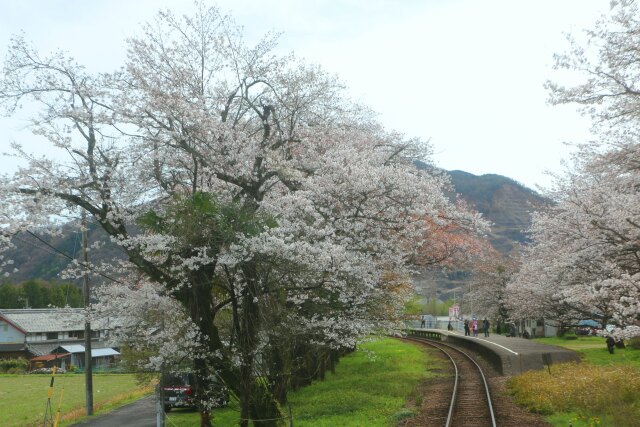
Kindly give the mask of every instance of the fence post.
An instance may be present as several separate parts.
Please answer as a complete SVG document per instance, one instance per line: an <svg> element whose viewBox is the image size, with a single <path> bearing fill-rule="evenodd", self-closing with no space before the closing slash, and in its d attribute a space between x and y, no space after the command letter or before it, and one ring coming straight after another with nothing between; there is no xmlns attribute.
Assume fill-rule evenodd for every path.
<svg viewBox="0 0 640 427"><path fill-rule="evenodd" d="M289 420L289 426L292 427L293 427L293 420L291 408L290 404L286 405L288 406Z"/></svg>
<svg viewBox="0 0 640 427"><path fill-rule="evenodd" d="M160 382L156 386L156 427L164 427L165 425L164 409L163 404L164 404L162 396L162 386Z"/></svg>

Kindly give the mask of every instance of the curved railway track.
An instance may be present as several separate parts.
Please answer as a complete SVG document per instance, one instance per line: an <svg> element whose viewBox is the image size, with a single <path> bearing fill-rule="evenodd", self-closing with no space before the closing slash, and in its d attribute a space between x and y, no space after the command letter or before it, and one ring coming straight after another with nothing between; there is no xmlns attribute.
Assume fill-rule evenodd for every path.
<svg viewBox="0 0 640 427"><path fill-rule="evenodd" d="M444 427L482 427L486 426L497 427L496 418L487 381L483 371L476 361L464 351L450 345L440 342L436 342L428 339L411 337L406 339L437 348L449 358L454 368L454 383Z"/></svg>

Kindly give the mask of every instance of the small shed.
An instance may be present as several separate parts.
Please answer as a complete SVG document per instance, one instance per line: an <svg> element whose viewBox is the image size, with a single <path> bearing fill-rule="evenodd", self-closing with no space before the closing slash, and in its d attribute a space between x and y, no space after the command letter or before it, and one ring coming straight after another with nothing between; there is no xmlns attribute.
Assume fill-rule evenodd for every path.
<svg viewBox="0 0 640 427"><path fill-rule="evenodd" d="M30 371L43 368L52 368L54 365L65 370L69 365L71 353L64 353L62 354L50 354L34 357L29 360L29 369Z"/></svg>
<svg viewBox="0 0 640 427"><path fill-rule="evenodd" d="M92 358L92 367L99 368L103 368L111 366L115 363L120 354L118 351L112 348L92 348L91 354ZM79 368L84 368L85 364L85 347L82 345L63 345L58 347L51 352L53 354L57 352L59 354L66 353L70 353L70 364Z"/></svg>

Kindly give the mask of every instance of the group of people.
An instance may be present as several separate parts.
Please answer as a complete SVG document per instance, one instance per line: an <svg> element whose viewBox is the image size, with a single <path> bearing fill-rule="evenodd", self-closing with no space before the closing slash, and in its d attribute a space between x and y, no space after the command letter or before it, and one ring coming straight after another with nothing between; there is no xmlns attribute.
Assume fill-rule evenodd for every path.
<svg viewBox="0 0 640 427"><path fill-rule="evenodd" d="M466 319L464 321L464 336L470 336L477 337L480 329L484 332L485 337L490 337L490 321L485 317L481 322L474 316L472 320ZM510 336L514 337L518 336L516 325L512 322L504 323L499 320L496 324L496 332L499 336L504 331L506 332L506 336ZM421 318L421 328L430 327L432 322L427 322L426 316L422 315ZM450 320L447 326L448 331L452 331L454 328ZM523 338L530 338L529 333L525 330L522 335Z"/></svg>
<svg viewBox="0 0 640 427"><path fill-rule="evenodd" d="M465 336L471 336L472 333L474 337L478 337L478 319L474 318L470 323L468 319L464 319L464 328ZM484 337L489 337L490 329L490 323L486 317L482 322L482 326L484 333Z"/></svg>

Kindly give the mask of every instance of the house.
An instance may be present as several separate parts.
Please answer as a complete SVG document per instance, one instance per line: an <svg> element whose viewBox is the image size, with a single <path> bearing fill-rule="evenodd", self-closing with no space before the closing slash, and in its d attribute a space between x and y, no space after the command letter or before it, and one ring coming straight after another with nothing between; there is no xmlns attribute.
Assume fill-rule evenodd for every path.
<svg viewBox="0 0 640 427"><path fill-rule="evenodd" d="M84 342L85 322L83 309L73 308L55 308L51 309L0 309L0 358L14 358L23 357L28 359L49 354L55 349L63 345L80 344ZM110 328L110 318L91 322L91 334L92 348L98 349L107 347L106 342Z"/></svg>

